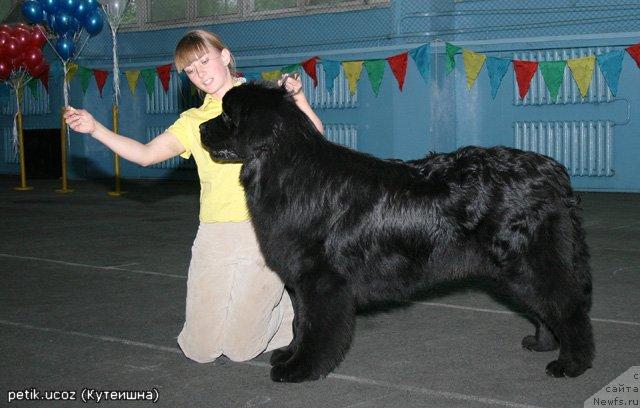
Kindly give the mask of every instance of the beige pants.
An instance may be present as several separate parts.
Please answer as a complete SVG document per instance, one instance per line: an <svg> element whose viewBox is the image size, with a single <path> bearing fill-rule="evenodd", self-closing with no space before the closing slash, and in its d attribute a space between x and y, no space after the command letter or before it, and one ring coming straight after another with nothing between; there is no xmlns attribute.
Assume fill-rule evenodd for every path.
<svg viewBox="0 0 640 408"><path fill-rule="evenodd" d="M280 278L266 267L258 246L251 222L230 223L201 223L192 248L192 256L188 274L185 324L177 340L186 357L201 363L210 362L223 354L233 361L243 361L251 359L262 353L288 345L292 339L293 308L289 297Z"/></svg>

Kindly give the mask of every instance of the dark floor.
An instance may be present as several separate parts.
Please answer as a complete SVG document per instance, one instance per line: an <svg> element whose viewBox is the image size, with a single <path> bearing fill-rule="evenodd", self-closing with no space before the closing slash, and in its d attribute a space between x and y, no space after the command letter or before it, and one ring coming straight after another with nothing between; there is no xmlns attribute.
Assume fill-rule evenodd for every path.
<svg viewBox="0 0 640 408"><path fill-rule="evenodd" d="M36 189L28 192L13 192L17 177L0 177L0 346L0 405L35 407L79 406L82 389L104 391L157 390L158 407L403 407L582 407L584 401L631 367L640 365L640 195L583 193L584 219L592 254L595 293L592 316L598 353L593 368L577 379L551 379L544 375L544 367L557 353L531 353L520 348L521 337L532 332L534 327L524 318L479 290L458 290L432 295L409 306L359 317L354 345L342 365L325 380L300 384L273 384L269 379L268 354L248 363L233 363L227 360L209 364L194 363L182 355L175 340L182 324L190 246L196 230L198 197L195 182L124 183L128 193L117 199L105 194L111 186L97 182L70 182L75 192L61 195L52 191L60 186L55 181L29 181ZM76 402L14 401L9 405L10 391L33 390L41 391L75 391ZM150 402L102 401L109 406L150 406Z"/></svg>

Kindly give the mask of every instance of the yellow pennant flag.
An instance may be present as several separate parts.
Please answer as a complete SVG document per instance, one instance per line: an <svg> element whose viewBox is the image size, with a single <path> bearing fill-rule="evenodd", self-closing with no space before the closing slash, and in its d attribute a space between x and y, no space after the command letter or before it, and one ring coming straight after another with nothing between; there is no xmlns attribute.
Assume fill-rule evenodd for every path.
<svg viewBox="0 0 640 408"><path fill-rule="evenodd" d="M353 61L341 62L346 76L347 77L349 90L351 95L355 94L357 87L357 83L360 77L362 70L363 65L363 61Z"/></svg>
<svg viewBox="0 0 640 408"><path fill-rule="evenodd" d="M486 60L486 56L482 54L478 53L465 49L463 49L463 59L466 73L467 83L468 89L471 89L478 76L481 69Z"/></svg>
<svg viewBox="0 0 640 408"><path fill-rule="evenodd" d="M125 71L125 76L127 80L129 88L132 94L135 95L137 83L140 75L140 71L138 70L131 70L129 71Z"/></svg>
<svg viewBox="0 0 640 408"><path fill-rule="evenodd" d="M587 57L566 60L566 61L580 90L582 97L586 97L589 87L593 77L593 73L595 68L596 56L589 56Z"/></svg>
<svg viewBox="0 0 640 408"><path fill-rule="evenodd" d="M67 68L68 68L66 76L66 79L67 83L70 83L78 69L78 64L72 63L72 62L68 64Z"/></svg>
<svg viewBox="0 0 640 408"><path fill-rule="evenodd" d="M281 70L277 70L273 71L266 71L261 73L262 79L266 81L269 81L276 82L281 78L282 74Z"/></svg>

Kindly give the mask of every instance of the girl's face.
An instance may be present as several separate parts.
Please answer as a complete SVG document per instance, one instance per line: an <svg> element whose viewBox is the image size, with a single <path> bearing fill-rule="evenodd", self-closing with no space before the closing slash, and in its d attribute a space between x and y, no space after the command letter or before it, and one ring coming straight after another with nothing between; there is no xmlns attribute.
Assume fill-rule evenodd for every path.
<svg viewBox="0 0 640 408"><path fill-rule="evenodd" d="M231 57L227 48L220 51L207 44L205 53L201 55L194 55L194 59L191 64L185 67L184 70L190 80L197 88L206 93L221 99L227 91L233 87L233 80L228 67Z"/></svg>

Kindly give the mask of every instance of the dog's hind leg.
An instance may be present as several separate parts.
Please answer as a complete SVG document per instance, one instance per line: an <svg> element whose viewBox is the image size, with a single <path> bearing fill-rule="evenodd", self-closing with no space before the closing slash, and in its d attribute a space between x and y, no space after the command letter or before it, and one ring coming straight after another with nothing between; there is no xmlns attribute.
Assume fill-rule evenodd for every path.
<svg viewBox="0 0 640 408"><path fill-rule="evenodd" d="M590 367L594 356L594 346L592 334L592 330L589 317L585 309L577 305L573 311L562 320L550 325L556 333L560 343L560 351L558 359L551 362L546 366L546 371L549 376L556 377L575 377L580 375Z"/></svg>
<svg viewBox="0 0 640 408"><path fill-rule="evenodd" d="M273 381L284 382L299 382L318 379L327 375L342 361L352 341L355 322L355 303L349 286L343 278L329 270L313 270L303 273L296 283L290 286L295 292L296 306L296 326L293 344L294 354L284 362L273 366L271 370L271 377Z"/></svg>
<svg viewBox="0 0 640 408"><path fill-rule="evenodd" d="M528 335L523 338L522 343L523 348L533 351L542 352L556 350L559 346L559 345L554 335L546 325L538 319L536 319L536 331L535 335Z"/></svg>

